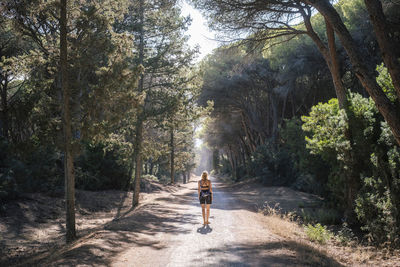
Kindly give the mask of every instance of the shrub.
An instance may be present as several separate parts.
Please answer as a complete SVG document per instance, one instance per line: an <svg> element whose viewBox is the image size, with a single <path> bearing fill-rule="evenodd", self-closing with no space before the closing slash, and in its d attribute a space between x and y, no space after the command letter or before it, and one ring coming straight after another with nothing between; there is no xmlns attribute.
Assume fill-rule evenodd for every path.
<svg viewBox="0 0 400 267"><path fill-rule="evenodd" d="M310 224L309 224L304 227L305 231L306 234L311 241L316 241L321 244L325 244L327 241L331 239L333 235L331 234L329 230L326 229L326 226L323 226L319 223L314 226Z"/></svg>

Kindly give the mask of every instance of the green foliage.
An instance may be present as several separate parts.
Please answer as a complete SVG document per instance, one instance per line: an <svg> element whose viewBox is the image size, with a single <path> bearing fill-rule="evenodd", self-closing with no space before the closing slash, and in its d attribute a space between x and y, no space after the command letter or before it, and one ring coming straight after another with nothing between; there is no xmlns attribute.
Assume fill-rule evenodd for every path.
<svg viewBox="0 0 400 267"><path fill-rule="evenodd" d="M332 99L327 103L320 103L312 107L309 116L303 116L302 119L304 123L302 127L306 133L312 133L312 135L306 135L307 147L312 152L310 153L321 155L322 158L327 161L336 161L342 159L344 151L349 150L350 146L349 142L345 137L344 132L347 127L347 120L346 115L343 110L339 110L338 102L337 99Z"/></svg>
<svg viewBox="0 0 400 267"><path fill-rule="evenodd" d="M121 148L115 145L110 148L104 143L92 144L88 142L85 146L84 152L78 158L76 162L76 187L87 190L98 190L115 189L122 190L129 180L129 165L123 164Z"/></svg>
<svg viewBox="0 0 400 267"><path fill-rule="evenodd" d="M394 102L397 100L397 97L395 89L393 85L392 80L387 68L385 67L383 63L380 65L378 65L376 69L379 74L377 78L378 85L379 84L382 88L383 90L391 101Z"/></svg>
<svg viewBox="0 0 400 267"><path fill-rule="evenodd" d="M388 243L395 246L400 244L400 210L400 151L386 122L380 120L374 125L374 129L367 131L367 133L376 132L375 137L370 144L373 148L372 153L369 153L368 164L370 172L361 174L361 186L357 200L355 210L359 219L363 224L362 229L366 231L370 240L377 243ZM379 65L380 74L377 79L391 100L395 100L394 88L386 69Z"/></svg>
<svg viewBox="0 0 400 267"><path fill-rule="evenodd" d="M278 146L276 146L273 142L269 141L262 145L258 146L257 150L253 153L252 157L253 159L251 168L255 171L256 176L262 176L264 185L290 185L294 180L296 176L295 168L293 166L290 153L286 149L282 149Z"/></svg>
<svg viewBox="0 0 400 267"><path fill-rule="evenodd" d="M358 195L355 205L355 212L362 225L362 229L367 232L370 240L377 243L389 243L396 246L399 242L400 224L399 210L400 201L398 196L400 192L400 149L397 145L387 125L378 112L371 98L366 98L354 93L349 93L349 105L348 118L338 108L336 99L331 100L327 103L319 104L311 109L310 116L302 118L304 122L303 127L307 134L307 146L312 153L319 155L331 165L328 182L328 186L336 203L343 203L345 198L343 189L345 184L343 178L347 176L349 172L355 172L358 176ZM388 96L394 98L394 90L385 68L377 68L381 71L378 80L384 87ZM352 138L351 148L344 135L347 125L347 121L351 121L349 131ZM345 160L344 153L352 153L351 162Z"/></svg>
<svg viewBox="0 0 400 267"><path fill-rule="evenodd" d="M321 244L324 244L331 239L333 235L332 234L329 230L326 229L326 226L323 226L319 223L314 226L310 224L304 226L305 232L309 239L314 242L315 241Z"/></svg>

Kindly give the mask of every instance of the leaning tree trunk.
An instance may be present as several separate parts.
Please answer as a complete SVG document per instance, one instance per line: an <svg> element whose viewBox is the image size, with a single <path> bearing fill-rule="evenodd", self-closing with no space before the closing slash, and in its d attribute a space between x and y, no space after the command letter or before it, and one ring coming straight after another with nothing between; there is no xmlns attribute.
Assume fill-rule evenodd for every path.
<svg viewBox="0 0 400 267"><path fill-rule="evenodd" d="M72 141L71 124L69 101L70 97L68 85L67 54L67 0L61 0L60 13L60 58L61 80L61 84L63 95L63 112L64 146L64 151L65 155L64 160L65 187L66 209L66 240L68 244L76 238L75 221L75 201L74 182L75 184L74 170L72 146L71 141Z"/></svg>
<svg viewBox="0 0 400 267"><path fill-rule="evenodd" d="M375 104L389 126L397 143L400 145L400 112L396 106L391 102L378 84L375 77L376 76L374 71L368 69L365 60L361 54L360 49L350 34L336 10L328 0L310 0L305 1L313 6L327 19L334 29L341 43L348 55L353 66L355 74L371 97L374 100Z"/></svg>
<svg viewBox="0 0 400 267"><path fill-rule="evenodd" d="M339 108L341 109L345 109L347 114L348 108L348 103L345 89L341 79L340 68L337 52L336 50L335 37L333 28L329 21L325 20L326 28L328 43L328 47L331 61L330 72L333 80L334 86L338 100Z"/></svg>
<svg viewBox="0 0 400 267"><path fill-rule="evenodd" d="M396 47L395 42L391 39L389 27L387 23L386 18L384 14L382 6L381 1L377 0L364 0L366 6L371 20L381 53L384 62L390 74L397 96L400 102L400 64L398 56L398 47Z"/></svg>
<svg viewBox="0 0 400 267"><path fill-rule="evenodd" d="M307 14L303 11L302 13L307 31L308 35L313 41L322 55L326 63L331 74L338 102L339 108L344 110L346 114L349 114L349 107L345 89L341 79L340 66L336 49L334 30L330 22L325 18L327 40L328 38L328 48L317 34L312 27L310 14ZM346 193L345 197L346 203L346 209L345 213L349 222L355 222L354 203L359 186L359 178L356 172L356 161L352 152L353 142L351 133L349 129L345 129L344 133L346 140L348 140L350 144L350 150L346 151L344 155L344 160L349 169L346 172ZM351 125L350 120L347 124Z"/></svg>

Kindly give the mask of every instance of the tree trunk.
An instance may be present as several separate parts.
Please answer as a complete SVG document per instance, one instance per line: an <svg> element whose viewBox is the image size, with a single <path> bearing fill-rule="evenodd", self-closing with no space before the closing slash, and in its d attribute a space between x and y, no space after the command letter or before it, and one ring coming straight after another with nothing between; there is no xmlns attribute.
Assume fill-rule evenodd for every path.
<svg viewBox="0 0 400 267"><path fill-rule="evenodd" d="M374 70L369 70L361 54L360 49L355 42L337 12L328 0L310 0L305 1L313 6L330 22L348 55L353 66L354 71L358 79L374 101L379 111L383 116L385 120L388 124L392 132L397 143L400 145L400 113L394 104L390 101L376 81L376 76Z"/></svg>
<svg viewBox="0 0 400 267"><path fill-rule="evenodd" d="M65 153L64 162L65 188L66 210L66 241L68 243L76 239L75 220L75 201L74 182L75 184L74 170L72 146L71 141L72 141L70 109L69 105L70 95L68 86L67 53L67 0L61 0L60 13L60 58L61 80L61 84L63 95L63 111L64 145L64 155Z"/></svg>
<svg viewBox="0 0 400 267"><path fill-rule="evenodd" d="M174 148L175 150L174 143L174 128L172 125L170 132L170 149L171 147L170 156L170 169L171 183L174 184L175 182L174 178L175 174L174 157Z"/></svg>
<svg viewBox="0 0 400 267"><path fill-rule="evenodd" d="M9 129L8 110L8 102L7 98L8 82L8 78L6 74L4 77L4 84L2 85L0 81L1 93L0 97L1 95L2 112L1 116L3 124L3 130L2 128L4 138L7 140L8 140L9 133Z"/></svg>
<svg viewBox="0 0 400 267"><path fill-rule="evenodd" d="M142 142L143 126L144 116L143 111L139 106L136 125L136 132L134 150L135 172L134 188L133 192L132 207L138 206L139 202L140 186L142 166L142 161L141 154ZM144 0L139 0L139 28L140 26L139 35L139 64L143 64L144 60L144 4ZM138 91L141 92L144 90L144 75L142 74L139 81L138 87Z"/></svg>
<svg viewBox="0 0 400 267"><path fill-rule="evenodd" d="M400 102L400 63L398 57L398 47L396 47L390 35L390 31L383 10L382 6L381 1L377 0L364 0L366 6L370 17L382 56L384 62L390 74L397 96L397 97Z"/></svg>
<svg viewBox="0 0 400 267"><path fill-rule="evenodd" d="M277 141L278 133L278 113L277 109L278 109L277 105L277 101L275 101L274 102L275 97L272 98L274 98L271 102L272 120L273 118L272 123L271 136L274 143Z"/></svg>
<svg viewBox="0 0 400 267"><path fill-rule="evenodd" d="M142 143L143 121L140 115L136 124L136 136L134 148L135 152L135 174L133 195L132 206L133 207L137 206L139 204L140 184L141 179L142 163L141 151Z"/></svg>
<svg viewBox="0 0 400 267"><path fill-rule="evenodd" d="M213 149L212 159L213 157L212 164L212 168L217 174L219 171L219 150L217 149Z"/></svg>
<svg viewBox="0 0 400 267"><path fill-rule="evenodd" d="M183 182L183 184L186 184L187 182L186 174L184 171L182 174Z"/></svg>
<svg viewBox="0 0 400 267"><path fill-rule="evenodd" d="M150 165L149 174L152 175L153 175L154 164L152 159L150 159Z"/></svg>
<svg viewBox="0 0 400 267"><path fill-rule="evenodd" d="M346 206L345 215L349 223L354 223L357 221L356 216L354 209L355 199L356 199L360 184L359 183L359 175L357 172L357 161L355 160L353 150L354 143L350 129L351 129L351 123L349 113L349 107L345 89L341 80L340 67L336 50L334 30L329 21L325 19L328 44L331 61L331 66L330 70L333 80L336 93L338 100L339 108L344 110L347 115L349 127L345 129L344 135L350 144L350 150L345 152L344 159L348 167L346 174Z"/></svg>
<svg viewBox="0 0 400 267"><path fill-rule="evenodd" d="M330 68L331 75L333 80L334 86L338 100L339 108L347 111L348 107L348 103L345 89L341 80L340 67L337 54L336 48L334 31L332 26L329 21L325 19L328 44L329 51L331 63Z"/></svg>
<svg viewBox="0 0 400 267"><path fill-rule="evenodd" d="M227 155L231 166L232 172L232 174L235 181L237 179L236 172L236 168L233 156L233 153L230 145L228 146L229 154Z"/></svg>
<svg viewBox="0 0 400 267"><path fill-rule="evenodd" d="M315 32L311 24L310 16L303 12L302 14L304 19L308 34L314 42L325 60L330 71L332 78L336 94L338 100L339 108L344 110L347 115L349 112L348 107L348 103L345 89L341 80L340 67L336 50L334 29L329 21L325 17L326 31L328 43L328 49L326 46ZM346 174L346 193L345 197L346 201L346 209L345 213L349 222L355 222L354 203L359 186L359 178L356 172L356 162L353 155L352 149L353 145L353 141L351 133L347 128L344 134L346 138L350 143L350 150L345 153L344 158L345 163L348 167ZM351 123L349 120L348 122L349 126Z"/></svg>

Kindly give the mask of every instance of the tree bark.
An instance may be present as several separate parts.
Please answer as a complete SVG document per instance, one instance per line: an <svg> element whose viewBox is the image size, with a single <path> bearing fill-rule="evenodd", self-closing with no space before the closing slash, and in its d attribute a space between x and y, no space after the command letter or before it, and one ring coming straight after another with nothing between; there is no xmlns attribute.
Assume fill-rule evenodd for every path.
<svg viewBox="0 0 400 267"><path fill-rule="evenodd" d="M7 140L8 140L9 132L9 128L8 109L8 101L7 97L8 85L8 78L6 74L5 76L1 78L4 80L4 84L2 85L0 80L1 93L0 91L2 108L2 112L1 116L3 124L3 130L2 128L4 138Z"/></svg>
<svg viewBox="0 0 400 267"><path fill-rule="evenodd" d="M362 56L360 50L337 12L328 0L309 0L305 2L310 4L316 8L329 22L332 26L348 55L353 66L355 74L371 97L374 100L375 104L389 126L397 143L400 145L400 113L397 107L390 101L376 81L376 75L374 71L367 68L367 65Z"/></svg>
<svg viewBox="0 0 400 267"><path fill-rule="evenodd" d="M338 100L339 108L347 111L348 107L348 103L345 89L341 80L340 67L337 54L336 48L334 31L332 26L326 18L325 20L327 37L328 41L328 45L330 57L330 70L334 85L334 86Z"/></svg>
<svg viewBox="0 0 400 267"><path fill-rule="evenodd" d="M141 107L139 107L138 112L136 126L136 132L134 150L135 172L134 188L133 192L132 207L138 206L139 202L140 186L142 166L142 158L141 156L143 128L144 116L143 111ZM144 60L144 4L144 0L139 0L139 28L140 26L139 35L139 64L143 64ZM138 87L138 91L141 92L144 90L144 75L142 74L139 81Z"/></svg>
<svg viewBox="0 0 400 267"><path fill-rule="evenodd" d="M393 84L397 95L398 100L400 101L400 64L397 52L399 48L395 46L395 41L394 43L390 35L390 30L384 14L382 6L381 1L377 0L364 0L367 9L371 20L378 43L381 52L382 58L387 68L392 79Z"/></svg>
<svg viewBox="0 0 400 267"><path fill-rule="evenodd" d="M66 210L66 241L68 243L76 239L75 220L75 193L74 186L75 182L73 158L73 154L71 141L72 141L71 125L70 106L69 102L70 98L70 94L68 86L67 53L67 0L61 0L60 13L60 58L61 80L61 84L63 95L63 111L64 145L64 155L65 153L64 162L65 188Z"/></svg>
<svg viewBox="0 0 400 267"><path fill-rule="evenodd" d="M153 175L154 164L152 159L150 159L150 165L149 174L152 175Z"/></svg>
<svg viewBox="0 0 400 267"><path fill-rule="evenodd" d="M174 156L175 156L174 153L175 148L174 145L174 127L172 126L170 130L170 150L171 148L170 155L170 171L171 183L174 184L175 182L174 177L175 179L175 175Z"/></svg>
<svg viewBox="0 0 400 267"><path fill-rule="evenodd" d="M142 164L141 150L142 146L143 121L140 115L136 124L136 135L134 148L135 152L135 172L134 187L133 194L132 207L136 207L139 203L140 185L141 178Z"/></svg>
<svg viewBox="0 0 400 267"><path fill-rule="evenodd" d="M354 143L350 129L352 124L350 119L349 112L349 107L345 89L341 80L340 67L336 50L335 39L334 31L332 26L329 21L325 19L328 44L331 61L331 66L330 70L333 80L336 93L338 100L339 108L344 110L347 115L349 127L344 130L345 138L349 141L350 145L350 150L345 152L344 159L348 167L346 174L346 206L345 215L349 223L354 223L357 221L356 216L354 209L355 200L360 186L359 175L357 172L357 162L354 158L353 147Z"/></svg>

